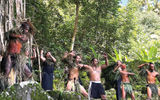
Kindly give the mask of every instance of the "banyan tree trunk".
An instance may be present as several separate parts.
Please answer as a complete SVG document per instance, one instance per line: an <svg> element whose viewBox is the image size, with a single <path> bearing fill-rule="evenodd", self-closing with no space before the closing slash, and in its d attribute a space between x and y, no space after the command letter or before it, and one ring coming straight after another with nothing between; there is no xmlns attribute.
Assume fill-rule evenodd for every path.
<svg viewBox="0 0 160 100"><path fill-rule="evenodd" d="M14 28L20 27L20 23L21 23L24 18L25 20L26 12L26 0L0 0L0 55L2 55L6 50L7 45L7 41L5 39L5 33ZM10 78L9 82L10 82L9 84L11 85L15 83L16 76L17 74L15 73L17 72L12 69L11 68L11 72L9 76ZM31 44L30 42L33 42L29 40L29 44ZM31 48L31 46L28 47ZM31 38L30 40L32 40Z"/></svg>
<svg viewBox="0 0 160 100"><path fill-rule="evenodd" d="M4 33L7 32L14 27L19 26L21 21L25 18L26 14L25 15L26 11L24 10L26 10L25 6L26 0L0 0L0 44L1 50L0 52L5 52L6 48L6 44L7 44L5 40L4 39ZM15 13L16 10L16 15Z"/></svg>

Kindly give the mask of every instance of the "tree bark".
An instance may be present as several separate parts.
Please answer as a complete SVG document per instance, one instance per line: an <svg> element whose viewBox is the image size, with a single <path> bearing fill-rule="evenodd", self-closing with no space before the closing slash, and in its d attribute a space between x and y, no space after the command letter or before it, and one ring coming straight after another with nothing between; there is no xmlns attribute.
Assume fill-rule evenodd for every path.
<svg viewBox="0 0 160 100"><path fill-rule="evenodd" d="M79 9L79 2L77 2L76 5L76 15L75 22L73 35L72 39L71 46L70 50L73 50L74 49L75 39L77 32L78 21Z"/></svg>
<svg viewBox="0 0 160 100"><path fill-rule="evenodd" d="M7 42L4 38L5 34L5 32L7 32L15 27L14 24L17 26L19 26L21 21L22 21L21 19L25 18L25 12L26 14L25 10L24 12L26 3L24 0L0 0L0 53L3 52L7 51L6 50ZM10 77L14 78L10 80L12 85L13 82L14 84L15 82L16 77L15 75L17 74L13 73L10 73ZM17 12L14 12L15 11Z"/></svg>
<svg viewBox="0 0 160 100"><path fill-rule="evenodd" d="M1 50L0 48L2 54L5 50L4 39L4 33L3 35L4 31L4 27L5 29L4 24L4 6L5 4L3 0L1 0L0 3L0 43L1 41L0 46Z"/></svg>
<svg viewBox="0 0 160 100"><path fill-rule="evenodd" d="M22 6L26 4L25 3L23 4L22 0L16 0L16 17L17 23L16 21L17 26L21 24L19 23L23 20L21 19L24 19L23 15L24 15L23 9L24 11L24 6Z"/></svg>
<svg viewBox="0 0 160 100"><path fill-rule="evenodd" d="M9 21L8 19L9 27L8 25L9 29L9 30L13 28L13 23L14 15L13 4L14 0L9 0Z"/></svg>
<svg viewBox="0 0 160 100"><path fill-rule="evenodd" d="M24 1L23 5L24 3L23 8L24 6L23 12L23 16L25 19L26 15L26 0L24 0Z"/></svg>

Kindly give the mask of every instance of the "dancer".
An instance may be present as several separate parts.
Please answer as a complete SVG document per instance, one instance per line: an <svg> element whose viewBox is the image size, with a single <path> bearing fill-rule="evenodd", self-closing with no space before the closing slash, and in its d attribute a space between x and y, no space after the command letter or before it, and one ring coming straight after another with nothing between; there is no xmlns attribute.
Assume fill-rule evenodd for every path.
<svg viewBox="0 0 160 100"><path fill-rule="evenodd" d="M160 76L159 75L159 73L155 71L154 66L154 64L152 63L144 63L146 64L142 64L138 66L138 68L142 68L144 66L149 66L148 70L147 68L146 70L147 76L146 77L148 85L147 86L147 92L148 100L151 100L152 98L153 93L155 95L159 95L160 97L160 88L159 90L156 84L156 77Z"/></svg>
<svg viewBox="0 0 160 100"><path fill-rule="evenodd" d="M114 68L113 72L116 74L115 79L115 83L116 87L115 85L116 92L116 96L117 100L121 100L121 83L122 79L120 73L121 69L122 71L121 66L122 62L121 61L117 61L116 67Z"/></svg>
<svg viewBox="0 0 160 100"><path fill-rule="evenodd" d="M102 65L98 65L99 63L99 61L95 58L94 58L91 60L92 64L91 66L87 65L83 65L83 64L79 66L86 68L87 69L88 69L90 76L90 83L88 92L89 96L88 95L89 100L92 98L96 99L101 98L102 100L106 100L106 96L105 91L101 83L101 73L102 69L103 69L107 68L108 64L108 58L106 54L104 54L105 62L106 63Z"/></svg>
<svg viewBox="0 0 160 100"><path fill-rule="evenodd" d="M66 90L69 91L73 91L82 93L85 97L88 97L88 94L84 88L79 82L79 74L80 68L79 64L81 61L82 56L81 58L81 56L75 53L75 51L71 51L70 53L65 53L64 57L63 55L63 61L64 59L66 63L67 63L69 71L68 72L68 78Z"/></svg>
<svg viewBox="0 0 160 100"><path fill-rule="evenodd" d="M135 100L135 98L133 90L131 84L130 85L129 75L136 75L133 73L127 72L126 65L125 64L121 64L122 71L121 69L120 73L122 78L122 99L125 100L126 99L126 95L129 94L131 95L132 100Z"/></svg>
<svg viewBox="0 0 160 100"><path fill-rule="evenodd" d="M50 52L48 52L44 55L46 56L43 56L43 50L41 50L41 54L40 57L43 63L42 66L43 64L42 77L42 88L45 90L53 90L53 76L54 74L53 73L56 60L52 55Z"/></svg>
<svg viewBox="0 0 160 100"><path fill-rule="evenodd" d="M11 70L11 68L14 68L14 70L16 69L18 58L21 52L22 46L22 44L26 43L28 41L29 37L29 36L31 33L32 29L29 23L27 22L23 22L21 25L22 33L17 33L14 31L9 34L9 43L8 45L6 54L2 61L2 65L4 68L3 67L5 74L5 75L8 79L9 74ZM32 74L29 69L24 67L23 70L24 68L25 73L29 79L32 75Z"/></svg>

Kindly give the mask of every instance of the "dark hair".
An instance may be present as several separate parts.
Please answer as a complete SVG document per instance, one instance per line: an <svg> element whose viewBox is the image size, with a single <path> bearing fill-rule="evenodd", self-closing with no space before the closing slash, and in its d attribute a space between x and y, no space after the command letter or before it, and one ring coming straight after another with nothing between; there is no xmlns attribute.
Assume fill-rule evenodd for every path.
<svg viewBox="0 0 160 100"><path fill-rule="evenodd" d="M82 57L81 56L80 54L77 54L73 57L76 58L78 56Z"/></svg>
<svg viewBox="0 0 160 100"><path fill-rule="evenodd" d="M23 22L21 26L22 29L27 29L28 27L30 31L30 27L28 23L27 22Z"/></svg>
<svg viewBox="0 0 160 100"><path fill-rule="evenodd" d="M80 54L75 54L77 55L73 56L73 62L75 62L77 57L78 56L82 57L81 56Z"/></svg>
<svg viewBox="0 0 160 100"><path fill-rule="evenodd" d="M97 58L92 58L91 62L92 62Z"/></svg>
<svg viewBox="0 0 160 100"><path fill-rule="evenodd" d="M149 65L154 64L151 62L149 62Z"/></svg>
<svg viewBox="0 0 160 100"><path fill-rule="evenodd" d="M45 54L44 57L48 57L46 56L49 51L48 51L43 54Z"/></svg>

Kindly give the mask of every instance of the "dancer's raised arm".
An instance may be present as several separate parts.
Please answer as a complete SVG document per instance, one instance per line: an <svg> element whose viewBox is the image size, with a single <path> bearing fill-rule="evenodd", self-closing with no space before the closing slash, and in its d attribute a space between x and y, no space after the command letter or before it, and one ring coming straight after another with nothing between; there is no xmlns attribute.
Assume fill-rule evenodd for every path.
<svg viewBox="0 0 160 100"><path fill-rule="evenodd" d="M146 63L139 65L138 68L142 68L144 66L148 66L150 64L147 63Z"/></svg>
<svg viewBox="0 0 160 100"><path fill-rule="evenodd" d="M106 68L109 64L108 63L108 58L107 54L102 55L104 56L105 60L105 65L104 63L101 67L102 69Z"/></svg>

